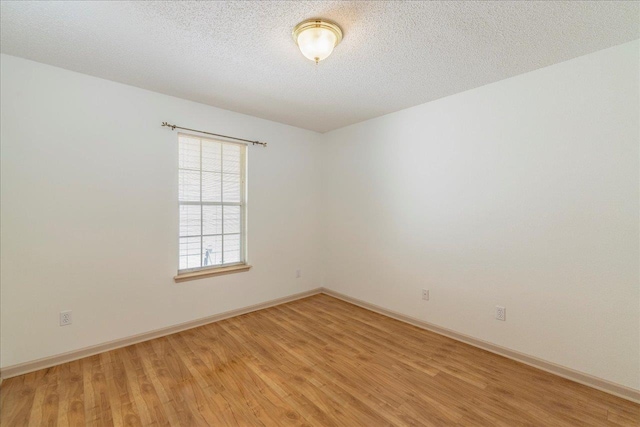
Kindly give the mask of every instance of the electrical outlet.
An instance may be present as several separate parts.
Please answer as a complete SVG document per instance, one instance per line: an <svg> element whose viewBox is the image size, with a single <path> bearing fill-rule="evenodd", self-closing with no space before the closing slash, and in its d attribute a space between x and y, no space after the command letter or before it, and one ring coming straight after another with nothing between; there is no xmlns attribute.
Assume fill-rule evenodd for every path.
<svg viewBox="0 0 640 427"><path fill-rule="evenodd" d="M425 289L423 289L422 292L422 299L428 301L429 299L429 290Z"/></svg>
<svg viewBox="0 0 640 427"><path fill-rule="evenodd" d="M301 276L301 271L302 270L298 269L296 271L296 278L300 278Z"/></svg>
<svg viewBox="0 0 640 427"><path fill-rule="evenodd" d="M59 318L60 326L66 326L72 324L72 311L70 310L68 311L63 311L59 313Z"/></svg>
<svg viewBox="0 0 640 427"><path fill-rule="evenodd" d="M498 320L502 321L506 321L506 308L501 306L496 306L495 309L495 318Z"/></svg>

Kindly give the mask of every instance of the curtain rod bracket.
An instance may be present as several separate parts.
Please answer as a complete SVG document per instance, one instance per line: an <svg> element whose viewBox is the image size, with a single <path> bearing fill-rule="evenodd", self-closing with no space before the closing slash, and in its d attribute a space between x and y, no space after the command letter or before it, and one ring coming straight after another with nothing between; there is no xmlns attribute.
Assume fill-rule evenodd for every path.
<svg viewBox="0 0 640 427"><path fill-rule="evenodd" d="M202 131L197 130L188 128L181 127L176 125L169 124L168 122L162 122L162 126L171 128L171 130L180 129L200 133L211 135L224 138L236 140L245 142L250 143L253 145L261 145L264 147L268 146L266 142L255 141L234 137Z"/></svg>

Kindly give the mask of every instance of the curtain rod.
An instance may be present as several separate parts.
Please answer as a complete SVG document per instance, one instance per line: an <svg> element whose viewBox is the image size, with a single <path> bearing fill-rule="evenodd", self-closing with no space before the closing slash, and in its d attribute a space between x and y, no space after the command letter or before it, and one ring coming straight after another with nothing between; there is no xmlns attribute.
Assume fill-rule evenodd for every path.
<svg viewBox="0 0 640 427"><path fill-rule="evenodd" d="M170 124L167 122L162 122L162 127L169 127L173 130L177 129L176 128L184 130L196 132L211 135L225 138L230 139L246 142L254 145L258 144L266 148L267 144L266 142L255 141L234 137L219 134L208 132L192 129Z"/></svg>

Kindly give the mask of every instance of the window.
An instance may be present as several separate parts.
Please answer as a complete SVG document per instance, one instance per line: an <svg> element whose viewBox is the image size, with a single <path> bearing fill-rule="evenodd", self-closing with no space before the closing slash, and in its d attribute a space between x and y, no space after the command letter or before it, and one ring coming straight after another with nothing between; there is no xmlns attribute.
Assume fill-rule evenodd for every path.
<svg viewBox="0 0 640 427"><path fill-rule="evenodd" d="M245 184L246 180L246 146L183 134L179 135L179 273L241 264L245 264L246 252L245 236L246 200Z"/></svg>

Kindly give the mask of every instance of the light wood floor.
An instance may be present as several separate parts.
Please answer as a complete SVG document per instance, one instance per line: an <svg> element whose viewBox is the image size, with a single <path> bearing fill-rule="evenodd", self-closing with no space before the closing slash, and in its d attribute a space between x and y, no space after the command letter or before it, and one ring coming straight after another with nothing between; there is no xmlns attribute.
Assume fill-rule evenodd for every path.
<svg viewBox="0 0 640 427"><path fill-rule="evenodd" d="M304 299L6 380L1 385L1 426L52 425L143 425L340 426L465 425L509 426L528 425L551 426L573 425L580 426L640 425L640 406L632 403L441 336L385 317L324 295Z"/></svg>

